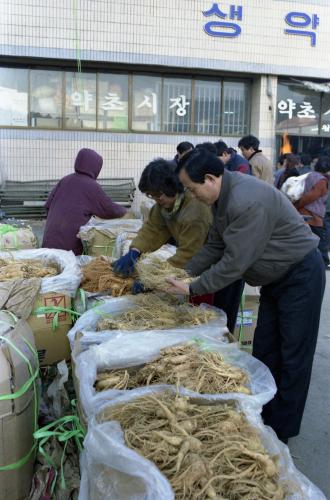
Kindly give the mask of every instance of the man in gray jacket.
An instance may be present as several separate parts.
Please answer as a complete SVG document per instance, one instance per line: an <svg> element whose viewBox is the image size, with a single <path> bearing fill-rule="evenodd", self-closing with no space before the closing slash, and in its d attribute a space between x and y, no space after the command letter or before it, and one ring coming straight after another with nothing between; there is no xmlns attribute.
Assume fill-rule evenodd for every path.
<svg viewBox="0 0 330 500"><path fill-rule="evenodd" d="M222 162L212 153L201 150L193 152L181 166L180 178L185 187L199 199L212 207L214 218L207 241L201 249L186 265L186 269L192 276L200 276L189 285L179 281L168 278L171 293L199 295L220 290L241 278L252 286L262 286L259 312L253 347L253 355L265 363L273 374L278 388L277 394L263 409L263 420L274 429L280 439L285 442L299 432L310 380L313 358L316 345L321 307L325 284L325 273L322 258L317 248L318 240L288 199L279 190L251 176L243 176L238 173L225 171Z"/></svg>

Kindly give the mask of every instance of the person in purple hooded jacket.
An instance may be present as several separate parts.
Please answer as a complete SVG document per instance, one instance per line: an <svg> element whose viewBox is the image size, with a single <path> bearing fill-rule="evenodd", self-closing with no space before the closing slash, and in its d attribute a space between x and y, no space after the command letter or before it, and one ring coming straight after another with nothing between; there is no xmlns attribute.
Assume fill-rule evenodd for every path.
<svg viewBox="0 0 330 500"><path fill-rule="evenodd" d="M51 192L45 205L47 213L47 218L42 247L71 250L77 255L82 254L83 250L81 240L77 238L80 227L88 222L92 216L108 219L119 218L125 215L126 209L112 201L106 194L96 180L102 168L103 158L92 149L81 149L76 157L74 169L75 173L68 175L61 179Z"/></svg>

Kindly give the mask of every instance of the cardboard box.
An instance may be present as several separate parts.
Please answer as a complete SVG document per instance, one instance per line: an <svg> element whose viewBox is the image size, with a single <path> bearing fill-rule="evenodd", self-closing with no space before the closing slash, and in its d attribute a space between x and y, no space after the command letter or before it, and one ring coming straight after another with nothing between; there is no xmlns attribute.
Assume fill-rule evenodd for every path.
<svg viewBox="0 0 330 500"><path fill-rule="evenodd" d="M33 475L34 453L33 447L34 443L33 434L35 430L35 406L36 402L33 384L21 396L14 399L0 400L0 495L0 500L22 500L28 498ZM0 345L0 395L6 395L16 392L30 379L30 375L27 363L5 340L1 340ZM26 339L35 350L35 346L32 332L26 321L21 320L12 328L2 335L7 339L30 361L33 373L37 368L38 364L33 354L25 342ZM2 468L16 463L27 457L26 463L12 470L3 471Z"/></svg>
<svg viewBox="0 0 330 500"><path fill-rule="evenodd" d="M235 338L239 343L241 348L252 352L254 333L256 327L259 305L259 295L253 296L244 296L244 304L243 308L240 307L237 319L236 326L234 334Z"/></svg>
<svg viewBox="0 0 330 500"><path fill-rule="evenodd" d="M31 316L27 320L33 332L38 353L40 365L44 366L70 358L70 347L67 335L72 325L72 319L70 313L64 311L52 312L38 312L38 309L45 307L63 308L71 311L71 297L64 294L51 292L46 294L39 294L34 305Z"/></svg>

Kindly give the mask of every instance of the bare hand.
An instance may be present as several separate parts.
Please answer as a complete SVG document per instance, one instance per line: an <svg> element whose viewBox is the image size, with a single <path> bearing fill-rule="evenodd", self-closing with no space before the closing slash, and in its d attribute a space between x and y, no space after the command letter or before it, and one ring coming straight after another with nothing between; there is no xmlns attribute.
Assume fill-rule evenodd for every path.
<svg viewBox="0 0 330 500"><path fill-rule="evenodd" d="M174 279L169 277L170 278L166 278L166 282L172 285L167 288L166 287L166 292L176 295L189 295L189 285L185 283L182 281Z"/></svg>

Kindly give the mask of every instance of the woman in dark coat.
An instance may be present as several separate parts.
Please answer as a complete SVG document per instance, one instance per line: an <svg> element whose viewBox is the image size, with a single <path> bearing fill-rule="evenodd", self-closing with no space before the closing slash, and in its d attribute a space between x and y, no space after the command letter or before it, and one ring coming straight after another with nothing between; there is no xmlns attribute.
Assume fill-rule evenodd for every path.
<svg viewBox="0 0 330 500"><path fill-rule="evenodd" d="M102 168L103 160L101 156L91 149L80 149L74 165L75 173L66 176L58 182L50 194L46 203L47 218L42 247L71 250L77 255L82 254L83 249L81 240L76 237L81 226L87 223L92 216L108 219L119 218L125 215L126 209L112 201L106 194L96 180Z"/></svg>

